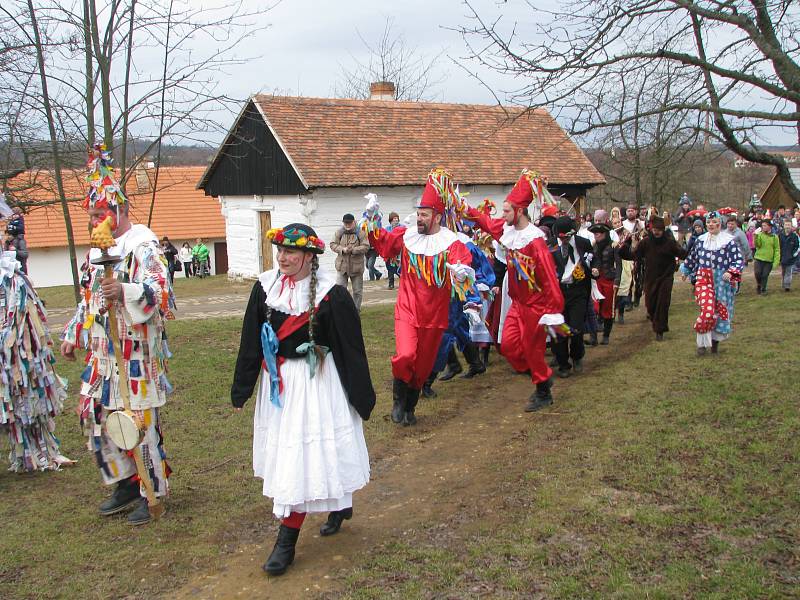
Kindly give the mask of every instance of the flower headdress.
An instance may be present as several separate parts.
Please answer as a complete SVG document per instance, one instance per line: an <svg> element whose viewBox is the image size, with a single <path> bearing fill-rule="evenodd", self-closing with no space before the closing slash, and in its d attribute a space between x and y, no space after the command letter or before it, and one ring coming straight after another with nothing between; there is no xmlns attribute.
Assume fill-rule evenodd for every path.
<svg viewBox="0 0 800 600"><path fill-rule="evenodd" d="M291 224L281 228L274 228L267 231L266 237L274 244L286 247L296 248L318 254L322 254L325 249L325 242L318 238L314 230L307 225L299 224Z"/></svg>

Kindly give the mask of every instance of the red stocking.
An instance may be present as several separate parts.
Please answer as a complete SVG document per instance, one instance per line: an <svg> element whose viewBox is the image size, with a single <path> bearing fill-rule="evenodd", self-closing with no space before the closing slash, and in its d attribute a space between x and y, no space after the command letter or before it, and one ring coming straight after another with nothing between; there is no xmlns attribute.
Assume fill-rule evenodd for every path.
<svg viewBox="0 0 800 600"><path fill-rule="evenodd" d="M291 512L289 516L283 519L282 519L281 523L287 527L299 530L302 526L307 513L301 512Z"/></svg>

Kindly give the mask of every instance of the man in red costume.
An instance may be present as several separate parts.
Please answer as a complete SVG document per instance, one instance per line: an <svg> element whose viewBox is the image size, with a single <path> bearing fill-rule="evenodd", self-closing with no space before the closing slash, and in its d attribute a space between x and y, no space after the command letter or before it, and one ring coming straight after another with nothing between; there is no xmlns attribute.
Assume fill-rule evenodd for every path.
<svg viewBox="0 0 800 600"><path fill-rule="evenodd" d="M448 206L460 201L449 174L442 169L433 169L429 175L423 194L417 206L417 227L399 227L389 231L368 225L370 243L385 261L401 255L401 278L395 312L396 354L392 357L393 387L393 406L391 417L393 422L411 426L416 423L415 410L422 387L433 367L442 336L448 326L449 303L452 294L462 295L474 280L470 252L454 233L441 225ZM375 224L379 206L375 200L370 200L366 214L368 223Z"/></svg>
<svg viewBox="0 0 800 600"><path fill-rule="evenodd" d="M556 326L565 323L562 314L564 302L553 260L547 247L544 233L530 221L528 210L536 195L534 214L542 214L543 200L548 197L543 180L531 172L525 170L503 204L502 218L494 219L474 208L467 210L469 218L498 242L505 255L507 271L503 286L512 304L501 313L500 347L500 352L517 372L529 372L537 390L530 397L525 410L530 413L552 404L552 372L544 359L547 335L546 326Z"/></svg>

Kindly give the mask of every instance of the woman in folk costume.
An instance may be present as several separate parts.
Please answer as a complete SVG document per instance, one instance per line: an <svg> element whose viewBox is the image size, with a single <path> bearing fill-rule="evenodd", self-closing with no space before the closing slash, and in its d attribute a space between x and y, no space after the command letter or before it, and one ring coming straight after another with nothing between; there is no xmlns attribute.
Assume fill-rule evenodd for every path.
<svg viewBox="0 0 800 600"><path fill-rule="evenodd" d="M83 206L87 210L92 228L92 242L108 239L107 254L120 259L113 267L113 277L106 278L103 266L92 262L104 256L99 247L92 247L81 269L81 298L73 318L66 325L62 334L61 354L68 360L75 360L75 347L87 348L86 367L82 374L78 410L89 448L93 452L104 483L108 485L117 484L114 493L98 507L102 517L117 514L132 506L136 507L128 516L129 525L143 525L152 519L146 498L148 482L141 480L135 459L136 452L147 467L153 496L164 499L168 494L170 469L166 461L161 424L161 410L173 388L167 380L167 363L171 355L167 346L165 320L173 317L171 311L174 304L167 263L155 234L144 225L131 223L128 214L129 204L114 178L110 155L103 144L97 144L90 152L87 177L88 191ZM127 371L129 405L144 428L144 439L134 451L125 450L115 444L108 432L108 417L114 412L125 408L125 399L120 392L119 365ZM121 351L120 356L114 354L110 314L111 306L115 307Z"/></svg>
<svg viewBox="0 0 800 600"><path fill-rule="evenodd" d="M295 547L304 518L308 512L330 512L320 532L324 537L338 532L343 520L352 518L353 493L367 485L371 469L361 422L368 419L376 401L371 382L358 311L347 289L335 284L335 275L319 268L318 255L324 253L324 244L310 226L295 223L266 233L277 249L278 268L262 273L253 288L242 325L241 341L231 392L232 404L238 412L251 395L261 373L254 419L253 461L255 476L263 480L263 495L273 498L273 513L281 522L276 543L263 568L270 575L282 575L294 559Z"/></svg>
<svg viewBox="0 0 800 600"><path fill-rule="evenodd" d="M31 282L22 270L13 252L6 252L0 258L0 306L2 310L2 325L0 332L0 429L7 433L10 444L10 470L16 472L56 469L73 462L60 454L59 442L54 434L56 417L61 413L66 395L66 383L54 372L53 365L55 361L45 309Z"/></svg>
<svg viewBox="0 0 800 600"><path fill-rule="evenodd" d="M417 205L416 227L395 229L390 232L380 228L379 204L374 198L369 201L366 212L370 243L385 260L401 254L401 278L395 310L395 334L396 352L392 358L393 388L393 406L391 416L393 422L411 426L416 423L415 409L422 389L433 368L442 336L448 327L449 304L452 296L465 301L467 290L474 284L475 274L471 267L472 257L470 251L444 223L456 219L465 209L466 204L454 186L450 174L442 168L436 168L429 173L424 191Z"/></svg>
<svg viewBox="0 0 800 600"><path fill-rule="evenodd" d="M537 390L530 396L526 411L535 411L552 404L552 371L545 360L545 350L548 328L564 326L564 319L562 313L564 303L553 260L546 245L544 233L532 223L530 219L538 219L545 204L554 205L543 179L533 172L525 170L503 203L502 218L495 219L474 208L468 209L467 214L484 231L491 234L505 254L507 274L503 282L503 304L499 334L500 352L517 372L529 372ZM532 214L528 213L528 206L533 206Z"/></svg>
<svg viewBox="0 0 800 600"><path fill-rule="evenodd" d="M615 296L619 285L621 273L621 266L618 252L610 237L611 229L606 223L596 223L589 229L595 236L595 240L591 272L599 292L603 297L599 302L598 316L603 325L603 335L600 343L604 346L608 344L614 321L614 306Z"/></svg>
<svg viewBox="0 0 800 600"><path fill-rule="evenodd" d="M728 338L732 329L736 283L740 280L745 261L733 236L726 231L721 231L721 215L714 210L706 215L707 232L700 236L693 246L680 270L684 281L689 277L695 277L694 295L700 309L700 313L693 327L697 335L697 355L702 356L709 350L717 354L719 342Z"/></svg>

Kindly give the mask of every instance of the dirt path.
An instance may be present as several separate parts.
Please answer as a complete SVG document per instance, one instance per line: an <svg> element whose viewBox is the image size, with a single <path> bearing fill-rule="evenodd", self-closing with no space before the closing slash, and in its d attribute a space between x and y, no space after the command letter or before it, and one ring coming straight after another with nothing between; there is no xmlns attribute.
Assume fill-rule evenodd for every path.
<svg viewBox="0 0 800 600"><path fill-rule="evenodd" d="M200 297L177 298L178 308L175 312L176 320L233 317L241 317L244 313L250 294L225 294ZM395 303L397 291L386 289L386 285L383 280L374 282L365 281L362 307ZM48 310L48 321L52 331L59 332L76 311L72 308L56 308Z"/></svg>
<svg viewBox="0 0 800 600"><path fill-rule="evenodd" d="M586 390L592 363L604 360L619 360L651 339L642 308L632 315L625 326L615 328L612 346L587 349L586 375L558 381L555 388L556 402L551 410L533 414L524 413L522 408L533 387L527 377L513 375L506 363L496 358L487 375L478 378L470 385L471 397L462 399L457 409L435 424L423 416L416 428L398 429L398 435L389 445L371 449L373 470L370 484L356 495L354 519L345 523L340 533L331 538L321 538L317 531L326 516L314 515L308 519L301 534L295 562L285 577L267 578L260 568L274 541L272 537L259 544L241 546L219 571L197 576L186 585L167 597L179 599L198 598L228 599L253 596L263 598L307 598L335 589L334 575L340 570L357 563L359 557L417 527L433 527L463 511L465 525L476 511L464 509L479 507L490 512L492 503L502 504L500 490L531 464L529 460L515 460L515 447L524 442L532 431L538 430L540 451L552 451L557 437L542 434L543 426L554 434L567 428L572 397ZM438 392L447 394L447 383L437 383Z"/></svg>

